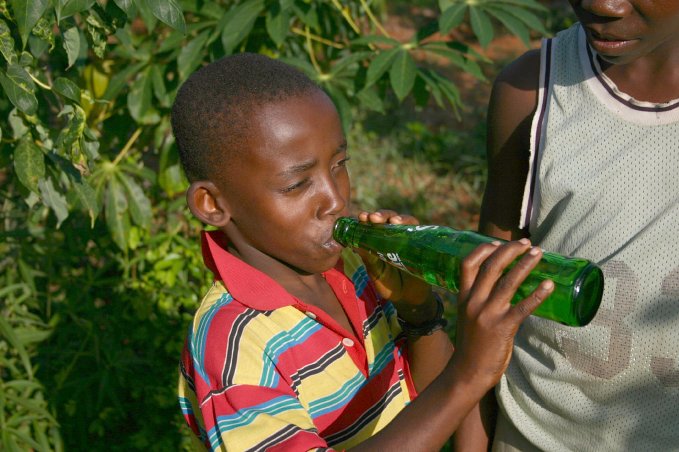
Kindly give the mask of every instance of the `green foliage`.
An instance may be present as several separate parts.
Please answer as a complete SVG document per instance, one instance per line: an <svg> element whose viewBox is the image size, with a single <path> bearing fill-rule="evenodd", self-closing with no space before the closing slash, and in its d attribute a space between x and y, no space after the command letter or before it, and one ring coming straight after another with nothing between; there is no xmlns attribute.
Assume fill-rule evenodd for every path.
<svg viewBox="0 0 679 452"><path fill-rule="evenodd" d="M465 18L465 13L468 13L471 27L481 46L485 48L493 40L494 32L493 19L497 20L513 34L519 37L525 45L529 46L529 34L532 29L543 34L547 33L541 21L535 12L547 12L547 9L535 0L439 0L439 6L443 12L439 20L440 32L446 33L460 25Z"/></svg>
<svg viewBox="0 0 679 452"><path fill-rule="evenodd" d="M405 42L390 35L379 20L378 3L363 0L0 0L0 199L2 203L0 231L0 450L126 449L176 450L188 444L175 396L178 357L189 319L211 278L203 268L196 238L201 226L191 219L184 205L183 191L188 184L181 170L169 123L169 110L180 83L199 66L228 54L244 51L263 53L297 66L324 87L337 105L347 130L357 112L386 112L398 105L435 105L455 110L460 107L460 92L452 81L423 61L436 56L474 77L483 79L482 64L488 61L467 42L454 41L445 34L465 20L465 11L482 46L492 38L492 20L524 39L528 30L543 30L534 13L541 11L532 0L496 0L470 3L442 2L440 20L431 22ZM411 148L445 162L450 156L437 147L459 147L449 134L444 138L411 124Z"/></svg>

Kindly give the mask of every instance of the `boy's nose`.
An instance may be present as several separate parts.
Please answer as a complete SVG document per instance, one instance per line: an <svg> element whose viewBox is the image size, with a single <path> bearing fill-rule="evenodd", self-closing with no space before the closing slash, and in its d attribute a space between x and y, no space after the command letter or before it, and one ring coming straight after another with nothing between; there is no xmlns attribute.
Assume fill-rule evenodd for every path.
<svg viewBox="0 0 679 452"><path fill-rule="evenodd" d="M580 4L581 8L593 15L601 17L614 18L624 17L629 14L632 8L631 4L626 0L581 0Z"/></svg>
<svg viewBox="0 0 679 452"><path fill-rule="evenodd" d="M323 203L319 213L321 215L327 214L334 215L341 213L345 210L347 201L345 197L345 191L341 181L338 181L331 177L326 182L322 193L323 199Z"/></svg>

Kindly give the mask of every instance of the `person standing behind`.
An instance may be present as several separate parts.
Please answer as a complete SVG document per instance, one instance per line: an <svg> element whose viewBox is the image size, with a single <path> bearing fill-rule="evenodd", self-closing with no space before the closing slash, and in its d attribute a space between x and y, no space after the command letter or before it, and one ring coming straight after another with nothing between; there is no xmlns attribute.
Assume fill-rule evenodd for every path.
<svg viewBox="0 0 679 452"><path fill-rule="evenodd" d="M587 258L603 265L605 288L601 309L588 327L572 328L530 317L519 330L510 365L495 391L498 405L494 450L665 450L679 448L679 150L679 0L571 0L571 6L580 22L542 43L541 49L531 50L504 69L495 82L488 111L489 178L483 200L480 231L503 239L531 238L532 242L550 251ZM493 398L465 422L460 438L483 449L492 439Z"/></svg>

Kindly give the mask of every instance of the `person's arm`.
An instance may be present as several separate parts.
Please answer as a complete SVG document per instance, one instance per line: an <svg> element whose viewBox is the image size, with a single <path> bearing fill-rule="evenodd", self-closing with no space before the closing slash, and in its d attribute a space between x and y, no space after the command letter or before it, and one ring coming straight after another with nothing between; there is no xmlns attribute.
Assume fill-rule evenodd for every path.
<svg viewBox="0 0 679 452"><path fill-rule="evenodd" d="M514 336L520 324L553 290L551 282L542 283L535 292L515 306L510 305L510 301L520 284L541 257L541 249L531 246L528 240L511 242L502 246L498 243L481 245L462 262L460 289L458 299L457 345L451 359L444 363L442 372L385 428L352 450L394 450L427 451L440 449L486 392L498 382L510 359ZM503 271L511 262L523 254L518 263L503 276Z"/></svg>
<svg viewBox="0 0 679 452"><path fill-rule="evenodd" d="M516 60L502 71L495 81L491 95L488 111L487 126L487 145L488 179L482 204L479 231L487 235L507 240L513 240L528 236L526 231L519 228L521 205L528 168L531 123L537 104L537 94L539 79L540 55L539 50L531 50ZM453 443L456 451L484 451L490 448L495 425L497 407L493 389L471 411L454 436Z"/></svg>

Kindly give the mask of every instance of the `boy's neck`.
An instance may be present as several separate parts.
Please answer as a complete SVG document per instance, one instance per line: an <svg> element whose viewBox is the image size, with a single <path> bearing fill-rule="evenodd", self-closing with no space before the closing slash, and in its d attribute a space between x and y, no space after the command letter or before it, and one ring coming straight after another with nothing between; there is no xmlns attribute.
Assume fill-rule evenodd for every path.
<svg viewBox="0 0 679 452"><path fill-rule="evenodd" d="M248 245L229 243L228 250L231 254L270 277L283 287L291 295L306 305L315 307L323 311L346 331L356 335L347 315L333 290L326 280L323 274L318 273L312 274L305 274Z"/></svg>
<svg viewBox="0 0 679 452"><path fill-rule="evenodd" d="M317 288L319 284L327 284L321 274L305 274L254 248L250 246L237 245L230 241L228 248L229 252L251 266L266 274L277 282L293 295L297 292L304 292L306 288Z"/></svg>

